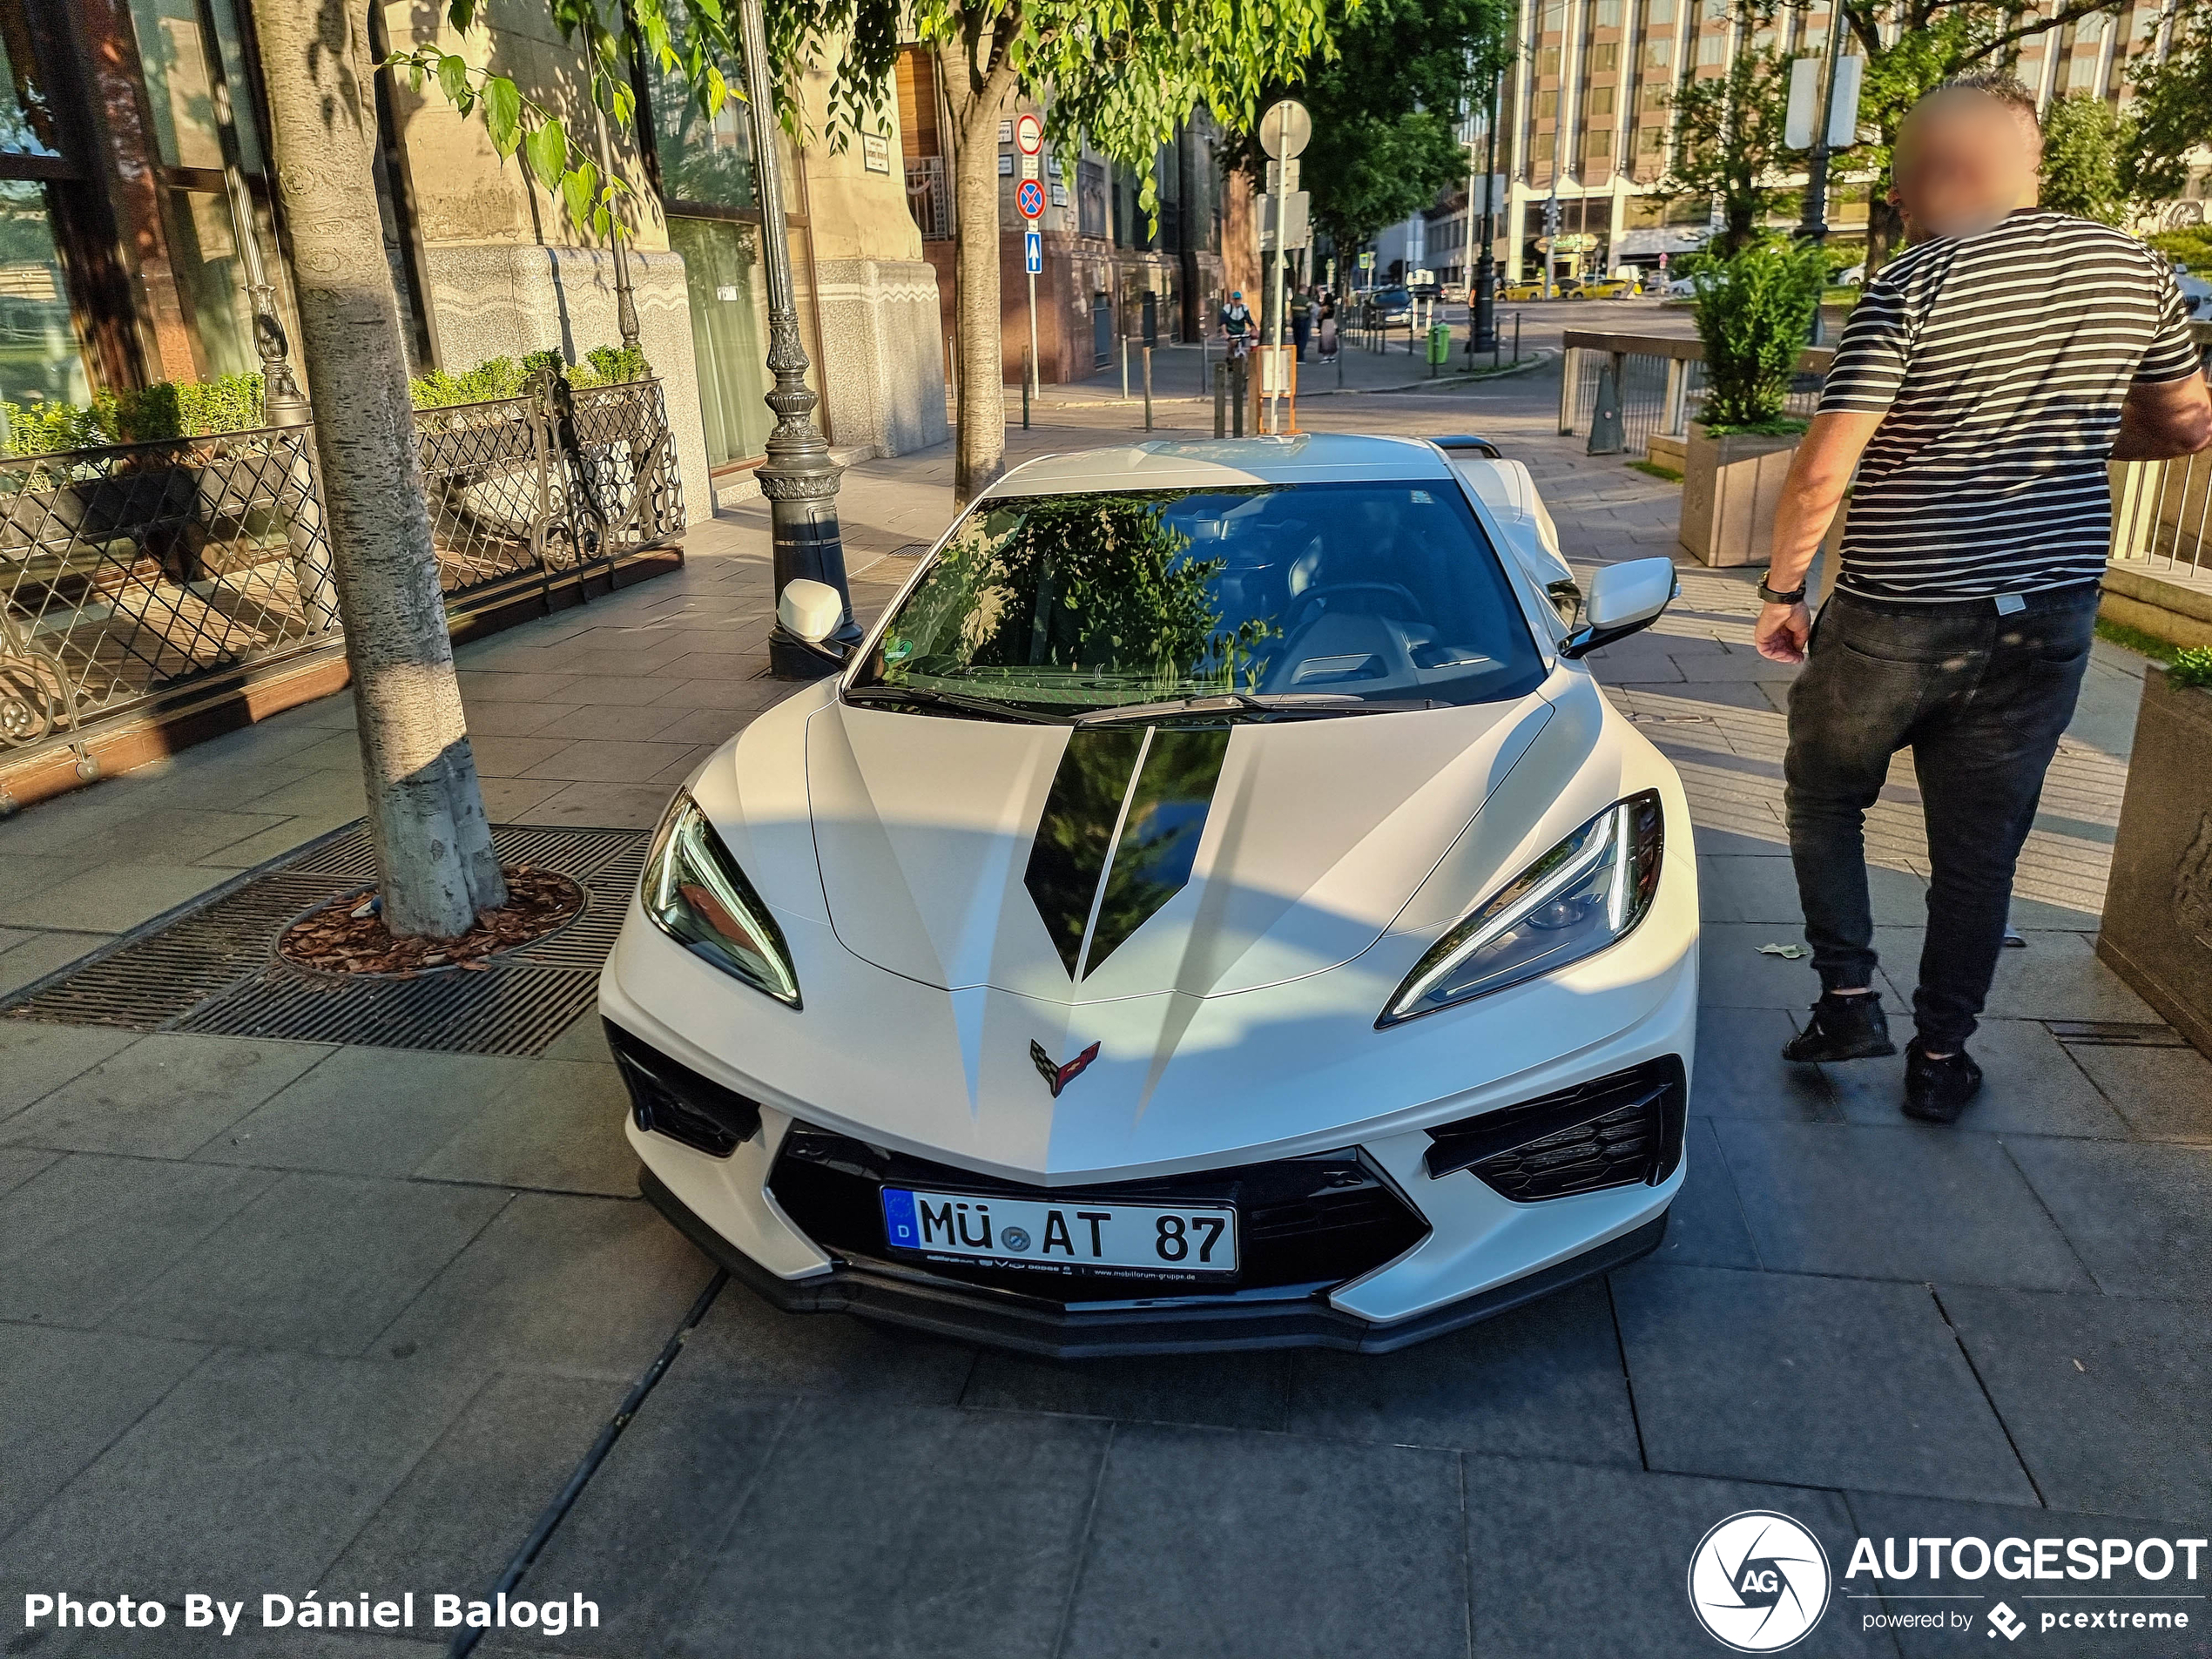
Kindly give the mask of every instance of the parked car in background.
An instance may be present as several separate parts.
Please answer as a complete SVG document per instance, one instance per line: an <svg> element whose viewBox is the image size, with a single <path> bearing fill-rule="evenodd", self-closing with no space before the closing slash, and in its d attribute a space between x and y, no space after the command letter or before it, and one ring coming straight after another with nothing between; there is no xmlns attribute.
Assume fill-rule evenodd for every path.
<svg viewBox="0 0 2212 1659"><path fill-rule="evenodd" d="M1667 296L1677 298L1694 297L1699 291L1702 276L1693 275L1673 280L1667 284L1664 291Z"/></svg>
<svg viewBox="0 0 2212 1659"><path fill-rule="evenodd" d="M1501 297L1509 301L1522 302L1543 299L1545 295L1544 285L1541 280L1518 281L1507 284L1501 289Z"/></svg>
<svg viewBox="0 0 2212 1659"><path fill-rule="evenodd" d="M1465 285L1455 282L1442 284L1438 293L1440 300L1445 304L1462 304L1467 300L1467 292Z"/></svg>
<svg viewBox="0 0 2212 1659"><path fill-rule="evenodd" d="M1575 284L1570 297L1580 300L1622 299L1635 296L1640 290L1636 279L1631 273L1584 278Z"/></svg>
<svg viewBox="0 0 2212 1659"><path fill-rule="evenodd" d="M1387 327L1405 325L1411 320L1413 294L1402 286L1371 291L1365 300L1362 314L1365 326L1371 327Z"/></svg>
<svg viewBox="0 0 2212 1659"><path fill-rule="evenodd" d="M2175 266L2175 280L2191 320L2202 322L2212 322L2212 282L2191 273L2185 264L2176 260Z"/></svg>
<svg viewBox="0 0 2212 1659"><path fill-rule="evenodd" d="M1863 286L1865 279L1865 267L1864 262L1842 271L1834 280L1838 286L1853 287Z"/></svg>

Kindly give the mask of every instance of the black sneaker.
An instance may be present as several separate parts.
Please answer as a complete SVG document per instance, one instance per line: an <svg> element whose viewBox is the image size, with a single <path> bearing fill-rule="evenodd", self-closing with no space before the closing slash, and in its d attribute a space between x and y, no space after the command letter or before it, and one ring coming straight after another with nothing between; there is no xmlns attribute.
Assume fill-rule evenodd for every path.
<svg viewBox="0 0 2212 1659"><path fill-rule="evenodd" d="M1925 1122L1950 1125L1958 1120L1967 1103L1979 1091L1984 1076L1979 1065L1963 1050L1939 1060L1927 1057L1918 1037L1907 1045L1905 1096L1902 1109L1905 1116Z"/></svg>
<svg viewBox="0 0 2212 1659"><path fill-rule="evenodd" d="M1824 1062L1892 1055L1897 1051L1889 1034L1878 993L1871 991L1858 995L1839 996L1825 994L1812 1006L1805 1028L1785 1044L1782 1051L1784 1060L1799 1062Z"/></svg>

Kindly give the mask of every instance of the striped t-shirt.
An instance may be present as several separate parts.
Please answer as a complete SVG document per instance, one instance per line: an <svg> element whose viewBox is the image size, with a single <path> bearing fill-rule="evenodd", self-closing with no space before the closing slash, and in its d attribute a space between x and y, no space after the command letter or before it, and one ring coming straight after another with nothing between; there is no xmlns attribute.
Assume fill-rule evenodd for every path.
<svg viewBox="0 0 2212 1659"><path fill-rule="evenodd" d="M2106 465L2131 385L2181 380L2199 367L2182 300L2167 262L2135 239L2094 222L2024 208L1981 235L1929 240L1884 267L1852 311L1825 382L1820 409L1885 414L1862 458L1848 513L1838 587L1863 597L1899 601L1953 601L2096 582L2103 572L2111 527Z"/></svg>

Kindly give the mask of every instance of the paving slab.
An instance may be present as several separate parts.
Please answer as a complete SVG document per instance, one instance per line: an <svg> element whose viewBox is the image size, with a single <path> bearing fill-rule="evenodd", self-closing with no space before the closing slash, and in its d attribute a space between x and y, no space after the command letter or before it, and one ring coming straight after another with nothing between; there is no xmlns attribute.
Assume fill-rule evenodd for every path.
<svg viewBox="0 0 2212 1659"><path fill-rule="evenodd" d="M1647 1463L1655 1469L1725 1478L2027 1502L2035 1495L1936 1303L1922 1286L1642 1263L1611 1275Z"/></svg>
<svg viewBox="0 0 2212 1659"><path fill-rule="evenodd" d="M2127 1143L2017 1136L2006 1139L2007 1149L2103 1290L2116 1296L2202 1297L2212 1282L2212 1149L2161 1143Z"/></svg>
<svg viewBox="0 0 2212 1659"><path fill-rule="evenodd" d="M623 1133L631 1103L611 1061L580 1062L542 1059L528 1062L447 1142L421 1163L416 1173L427 1178L495 1183L536 1190L588 1192L627 1197L637 1191L637 1157Z"/></svg>
<svg viewBox="0 0 2212 1659"><path fill-rule="evenodd" d="M82 1154L66 1157L0 1199L0 1319L95 1327L279 1179L268 1172Z"/></svg>
<svg viewBox="0 0 2212 1659"><path fill-rule="evenodd" d="M1465 1463L1474 1654L1514 1655L1514 1659L1590 1659L1591 1656L1636 1655L1636 1659L1703 1659L1722 1650L1697 1621L1685 1593L1689 1562L1707 1531L1732 1514L1755 1509L1783 1513L1816 1534L1838 1575L1847 1561L1854 1531L1844 1503L1832 1492L1534 1460L1469 1457ZM1860 1629L1832 1597L1827 1615L1796 1654L1885 1656L1895 1651L1885 1637Z"/></svg>
<svg viewBox="0 0 2212 1659"><path fill-rule="evenodd" d="M666 809L673 789L665 786L577 782L557 787L555 792L512 815L510 822L563 827L653 828Z"/></svg>
<svg viewBox="0 0 2212 1659"><path fill-rule="evenodd" d="M0 1540L30 1517L205 1359L209 1350L200 1345L154 1341L112 1333L35 1328L17 1324L0 1324L0 1444L7 1447L7 1479L0 1483ZM13 1551L0 1550L0 1558L13 1561Z"/></svg>
<svg viewBox="0 0 2212 1659"><path fill-rule="evenodd" d="M747 1653L760 1656L878 1653L996 1659L1049 1653L1066 1609L1109 1430L1105 1424L1040 1415L1007 1417L943 1409L883 1407L856 1401L802 1401L725 1533L664 1650L675 1656L727 1654L732 1630L743 1629Z"/></svg>
<svg viewBox="0 0 2212 1659"><path fill-rule="evenodd" d="M186 1157L333 1051L330 1045L158 1033L140 1038L49 1093L0 1126L0 1138L13 1143L169 1158Z"/></svg>
<svg viewBox="0 0 2212 1659"><path fill-rule="evenodd" d="M1071 1657L1151 1652L1266 1656L1431 1654L1463 1651L1467 1637L1466 1579L1459 1458L1451 1453L1220 1430L1141 1426L1118 1430L1109 1451L1082 1569L1060 1652Z"/></svg>
<svg viewBox="0 0 2212 1659"><path fill-rule="evenodd" d="M1770 944L1805 949L1801 932L1781 924L1705 922L1701 928L1699 995L1702 1007L1804 1010L1818 998L1821 988L1808 954L1795 959L1761 952L1760 947ZM1884 999L1891 1012L1902 1012L1907 1005L1894 995Z"/></svg>
<svg viewBox="0 0 2212 1659"><path fill-rule="evenodd" d="M1985 1012L1992 1017L2156 1023L2160 1017L2094 955L2092 935L2067 931L2024 931L2028 948L2002 951ZM1900 995L1909 999L1916 978L1925 928L1877 927L1875 945L1885 969Z"/></svg>
<svg viewBox="0 0 2212 1659"><path fill-rule="evenodd" d="M1037 1412L1140 1422L1279 1430L1286 1424L1292 1356L1280 1352L1058 1361L983 1349L979 1352L961 1402L974 1409Z"/></svg>
<svg viewBox="0 0 2212 1659"><path fill-rule="evenodd" d="M2040 1021L1985 1018L1968 1047L1985 1074L1986 1084L1955 1126L1960 1131L2126 1139L2130 1129ZM1892 1024L1901 1053L1896 1055L1822 1067L1843 1116L1855 1123L1889 1126L1903 1123L1904 1045L1912 1034L1909 1018Z"/></svg>
<svg viewBox="0 0 2212 1659"><path fill-rule="evenodd" d="M65 1155L35 1148L0 1148L0 1196L4 1196Z"/></svg>
<svg viewBox="0 0 2212 1659"><path fill-rule="evenodd" d="M2082 1044L2067 1046L2066 1051L2137 1137L2212 1144L2212 1062L2189 1047L2142 1048Z"/></svg>
<svg viewBox="0 0 2212 1659"><path fill-rule="evenodd" d="M1884 1128L1732 1122L1716 1126L1763 1264L1772 1271L2083 1291L2094 1288L2087 1273L1997 1139L1906 1123Z"/></svg>
<svg viewBox="0 0 2212 1659"><path fill-rule="evenodd" d="M1748 1118L1796 1123L1829 1123L1843 1121L1822 1068L1784 1062L1780 1051L1797 1029L1792 1016L1778 1008L1744 1008L1701 1005L1697 1016L1697 1042L1691 1085L1691 1110L1717 1119Z"/></svg>
<svg viewBox="0 0 2212 1659"><path fill-rule="evenodd" d="M1713 1119L1693 1114L1685 1123L1684 1182L1669 1208L1668 1231L1653 1259L1674 1264L1758 1269L1761 1265L1734 1177L1722 1152Z"/></svg>
<svg viewBox="0 0 2212 1659"><path fill-rule="evenodd" d="M36 933L0 954L0 996L10 995L81 959L110 941L111 934L82 931L51 931Z"/></svg>
<svg viewBox="0 0 2212 1659"><path fill-rule="evenodd" d="M786 1313L734 1282L726 1285L705 1318L687 1339L683 1357L687 1377L714 1379L733 1390L794 1394L858 1396L890 1404L950 1406L960 1401L976 1360L975 1351L967 1345L836 1313Z"/></svg>
<svg viewBox="0 0 2212 1659"><path fill-rule="evenodd" d="M59 1025L25 1020L0 1020L0 1120L4 1120L138 1040L138 1033L105 1027Z"/></svg>
<svg viewBox="0 0 2212 1659"><path fill-rule="evenodd" d="M111 1324L143 1334L342 1356L359 1353L497 1214L509 1198L504 1190L311 1173L283 1175L118 1311Z"/></svg>
<svg viewBox="0 0 2212 1659"><path fill-rule="evenodd" d="M195 1160L368 1176L405 1177L477 1118L508 1084L530 1070L532 1062L522 1059L350 1047L339 1049L199 1150Z"/></svg>
<svg viewBox="0 0 2212 1659"><path fill-rule="evenodd" d="M1707 921L1755 923L1794 928L1801 941L1803 919L1794 868L1789 861L1766 857L1701 853L1698 858L1702 916ZM1915 926L1925 921L1925 881L1915 873L1877 865L1868 867L1870 900L1876 922Z"/></svg>
<svg viewBox="0 0 2212 1659"><path fill-rule="evenodd" d="M633 1379L653 1359L713 1275L711 1267L691 1244L640 1201L527 1193L517 1196L377 1339L374 1352L422 1353L489 1369L534 1371L589 1378Z"/></svg>
<svg viewBox="0 0 2212 1659"><path fill-rule="evenodd" d="M416 1363L332 1359L291 1353L216 1353L175 1386L60 1494L5 1541L9 1573L70 1583L139 1586L136 1593L173 1600L188 1591L257 1598L273 1585L310 1587L482 1386L483 1375Z"/></svg>
<svg viewBox="0 0 2212 1659"><path fill-rule="evenodd" d="M115 933L131 929L198 896L210 885L207 872L184 861L128 860L105 863L56 883L31 887L0 900L0 924L25 927ZM281 816L283 808L255 809Z"/></svg>
<svg viewBox="0 0 2212 1659"><path fill-rule="evenodd" d="M1641 1461L1634 1419L1606 1285L1602 1279L1587 1282L1460 1332L1384 1356L1303 1350L1293 1356L1288 1426L1295 1432L1336 1439L1457 1447L1499 1453L1634 1465Z"/></svg>

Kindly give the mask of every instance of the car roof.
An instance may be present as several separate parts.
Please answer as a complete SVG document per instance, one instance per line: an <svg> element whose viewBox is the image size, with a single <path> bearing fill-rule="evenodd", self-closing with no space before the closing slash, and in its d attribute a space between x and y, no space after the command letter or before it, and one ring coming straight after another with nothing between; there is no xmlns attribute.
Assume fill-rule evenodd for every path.
<svg viewBox="0 0 2212 1659"><path fill-rule="evenodd" d="M1448 479L1453 475L1445 457L1426 440L1337 434L1302 434L1277 437L1187 441L1166 440L1042 457L1026 463L992 485L991 499L1111 489L1184 489L1273 483Z"/></svg>

